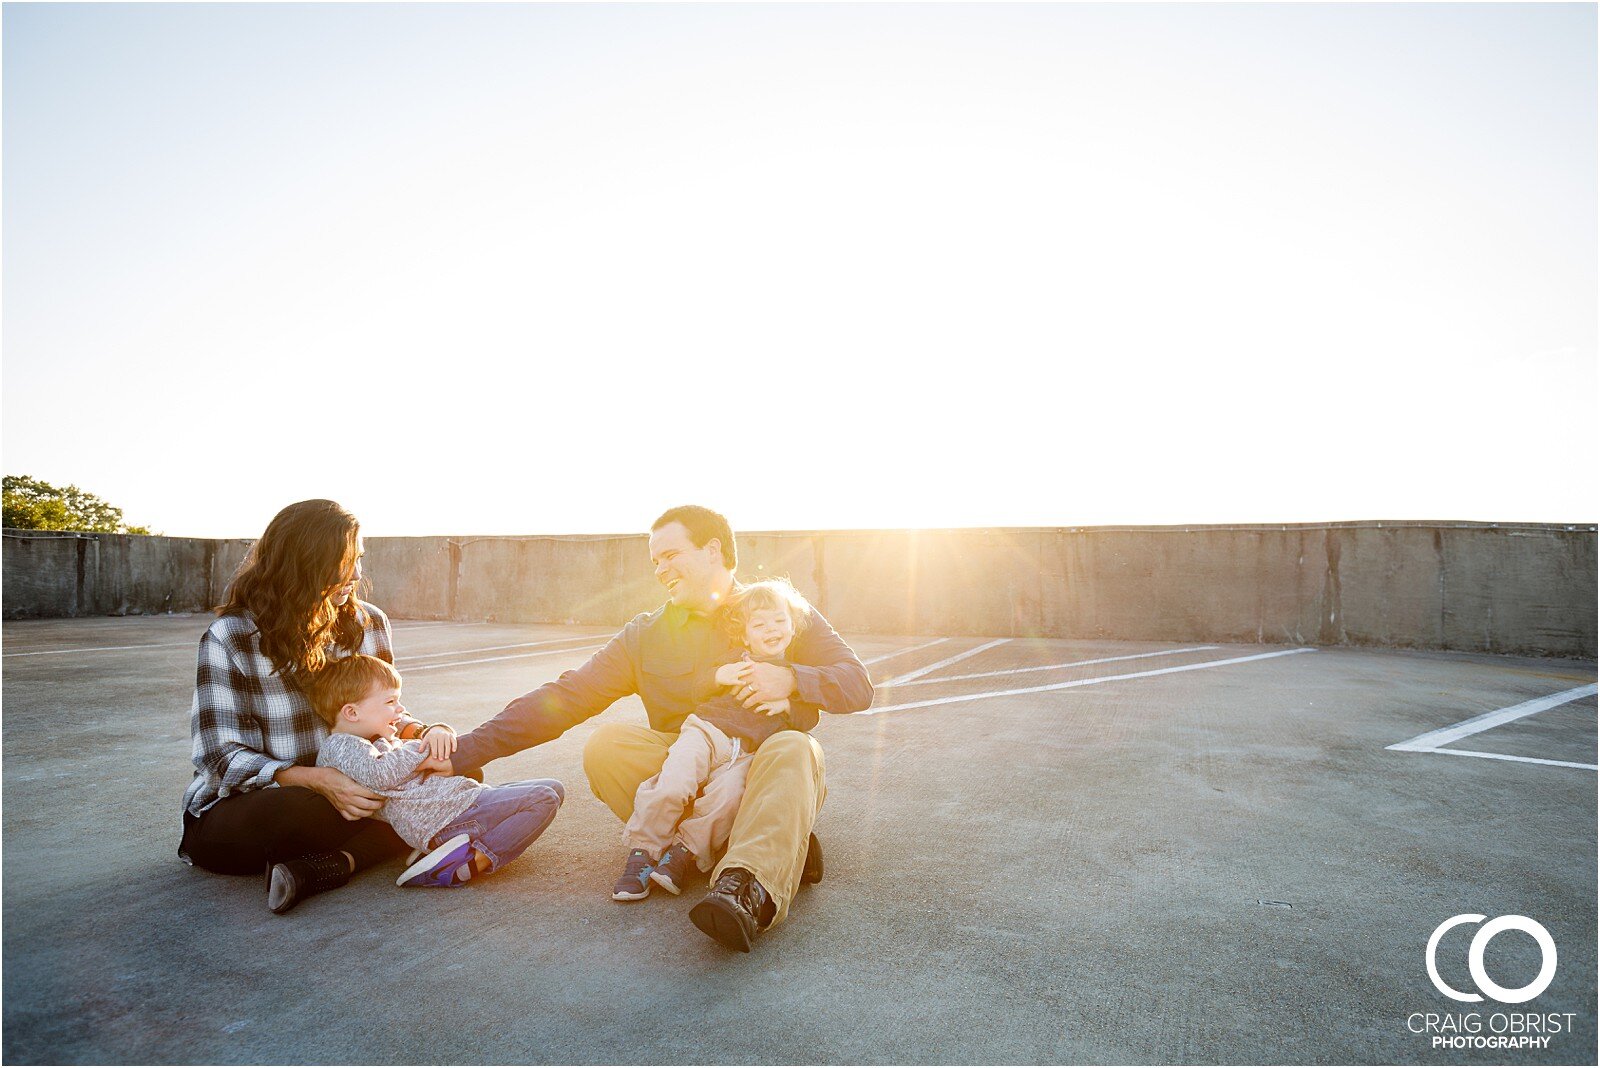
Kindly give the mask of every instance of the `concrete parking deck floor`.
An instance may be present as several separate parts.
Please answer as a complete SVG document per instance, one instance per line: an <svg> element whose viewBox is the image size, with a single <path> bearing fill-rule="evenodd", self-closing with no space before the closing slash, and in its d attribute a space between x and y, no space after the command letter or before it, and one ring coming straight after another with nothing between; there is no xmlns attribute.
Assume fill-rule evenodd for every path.
<svg viewBox="0 0 1600 1068"><path fill-rule="evenodd" d="M200 616L7 623L4 629L4 1060L14 1063L60 1062L1212 1062L1593 1063L1596 1056L1596 665L1458 654L1280 647L847 635L881 684L875 714L824 719L830 793L817 830L826 846L826 881L801 893L791 920L744 955L726 953L687 923L698 890L621 906L607 895L621 860L618 823L588 791L579 754L597 723L644 720L633 698L548 745L489 766L489 782L549 774L568 783L568 804L547 835L506 872L456 891L399 891L391 864L277 918L255 880L214 876L178 862L179 800L190 774L187 712ZM608 629L398 622L395 635L409 703L420 716L473 727L515 695L581 662ZM1560 953L1553 984L1525 1005L1459 1004L1435 991L1423 963L1430 932L1459 913L1530 916L1548 928ZM1545 1050L1439 1050L1407 1027L1410 1013L1482 1013L1573 1014ZM1512 933L1489 942L1486 970L1503 987L1529 984L1541 962L1533 939ZM1439 944L1440 977L1469 992L1467 924Z"/></svg>

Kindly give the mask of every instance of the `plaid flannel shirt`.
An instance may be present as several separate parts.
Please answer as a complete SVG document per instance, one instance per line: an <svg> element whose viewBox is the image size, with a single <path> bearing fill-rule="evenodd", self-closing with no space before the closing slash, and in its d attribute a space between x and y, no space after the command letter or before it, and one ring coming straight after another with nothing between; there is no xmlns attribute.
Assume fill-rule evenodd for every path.
<svg viewBox="0 0 1600 1068"><path fill-rule="evenodd" d="M261 651L254 616L247 613L218 617L200 639L196 684L191 710L192 759L197 771L183 798L185 810L197 816L223 797L276 785L274 777L282 769L296 765L313 765L329 727L315 714L307 695L289 678L275 674L272 662ZM332 650L336 658L359 652L393 663L391 632L388 618L372 604L359 602L367 617L358 650Z"/></svg>

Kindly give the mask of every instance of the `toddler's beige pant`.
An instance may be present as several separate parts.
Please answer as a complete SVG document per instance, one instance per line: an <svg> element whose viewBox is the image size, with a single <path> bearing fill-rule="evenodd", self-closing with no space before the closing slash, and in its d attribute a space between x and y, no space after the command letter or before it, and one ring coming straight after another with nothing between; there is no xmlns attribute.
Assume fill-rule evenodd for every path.
<svg viewBox="0 0 1600 1068"><path fill-rule="evenodd" d="M729 847L712 873L712 879L734 866L751 872L771 896L777 908L775 924L783 921L798 889L810 833L826 797L823 749L808 733L783 730L764 741L757 752L741 761L746 765L743 799L738 803L728 835ZM604 724L595 730L584 747L584 767L594 794L626 823L631 823L640 786L663 771L672 745L680 735L629 724Z"/></svg>
<svg viewBox="0 0 1600 1068"><path fill-rule="evenodd" d="M701 870L709 870L715 855L725 845L743 794L751 754L736 750L734 740L717 727L692 714L686 718L658 773L637 787L633 812L623 831L623 840L628 849L641 849L657 860L675 836L692 851Z"/></svg>

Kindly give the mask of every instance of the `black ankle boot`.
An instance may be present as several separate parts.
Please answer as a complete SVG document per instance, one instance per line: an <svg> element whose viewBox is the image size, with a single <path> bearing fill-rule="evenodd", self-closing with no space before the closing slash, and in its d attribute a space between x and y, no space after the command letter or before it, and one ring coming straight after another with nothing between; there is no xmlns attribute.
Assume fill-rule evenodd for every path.
<svg viewBox="0 0 1600 1068"><path fill-rule="evenodd" d="M269 866L267 875L268 907L274 914L284 914L302 900L321 892L341 887L348 882L350 874L348 859L340 851L308 855Z"/></svg>
<svg viewBox="0 0 1600 1068"><path fill-rule="evenodd" d="M823 854L819 839L813 832L808 838L808 848L803 864L801 879L802 884L813 884L822 882L823 872Z"/></svg>
<svg viewBox="0 0 1600 1068"><path fill-rule="evenodd" d="M765 890L749 871L731 867L720 875L706 897L690 911L690 918L697 928L727 948L748 953L755 937L769 926L775 918L776 906Z"/></svg>

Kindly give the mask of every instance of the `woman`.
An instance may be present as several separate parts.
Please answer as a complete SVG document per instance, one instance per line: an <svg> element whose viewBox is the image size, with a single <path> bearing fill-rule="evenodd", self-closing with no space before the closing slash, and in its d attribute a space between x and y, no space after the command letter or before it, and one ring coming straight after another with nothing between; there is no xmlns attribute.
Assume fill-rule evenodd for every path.
<svg viewBox="0 0 1600 1068"><path fill-rule="evenodd" d="M385 614L354 596L361 579L362 547L357 519L330 500L308 500L279 511L244 559L212 624L201 640L191 723L195 775L184 797L184 831L179 854L185 861L217 873L259 875L270 867L268 905L279 914L312 894L344 885L352 873L405 852L405 845L387 823L373 819L384 799L335 769L313 766L326 729L305 693L308 681L327 661L362 652L392 663L391 633ZM442 724L424 725L405 715L399 723L401 738L419 737L432 731L447 731L454 750L454 731Z"/></svg>

